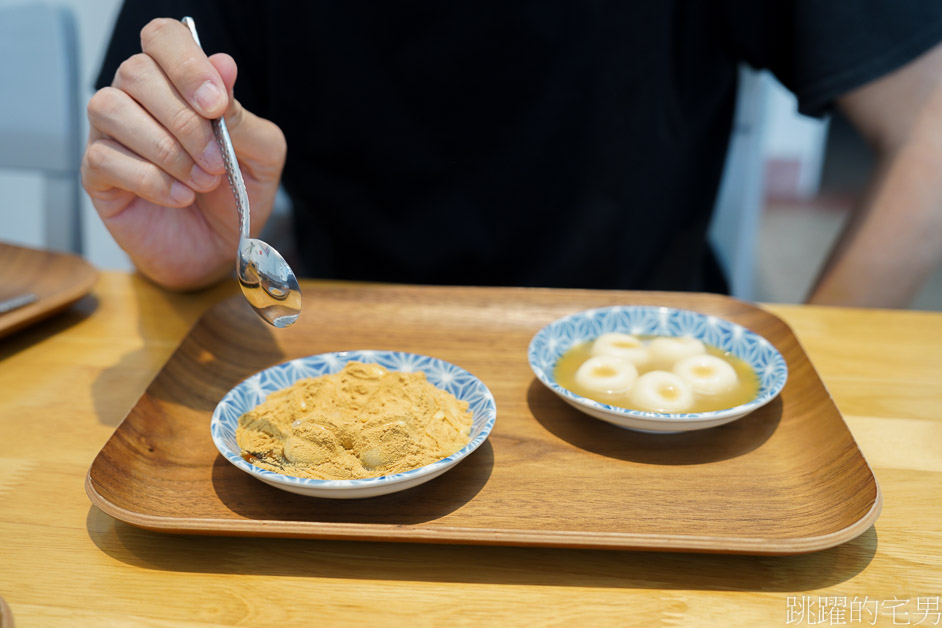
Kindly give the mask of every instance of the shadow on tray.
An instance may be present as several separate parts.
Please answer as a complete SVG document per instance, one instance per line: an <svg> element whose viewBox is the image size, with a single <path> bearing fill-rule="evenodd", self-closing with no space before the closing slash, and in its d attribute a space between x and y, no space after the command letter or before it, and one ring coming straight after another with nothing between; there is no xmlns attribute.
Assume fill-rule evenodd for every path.
<svg viewBox="0 0 942 628"><path fill-rule="evenodd" d="M759 447L771 437L780 422L782 414L782 402L778 397L758 410L734 422L712 428L673 434L651 434L618 427L580 412L563 401L534 378L528 390L527 399L532 416L546 429L557 437L583 450L611 458L653 465L688 465L709 463L738 457Z"/></svg>
<svg viewBox="0 0 942 628"><path fill-rule="evenodd" d="M493 469L494 455L492 445L486 440L474 453L441 476L418 486L396 493L363 499L325 499L296 495L267 485L233 466L220 455L215 458L212 471L212 485L217 497L225 506L238 515L249 519L333 523L413 525L441 518L470 501L485 485Z"/></svg>

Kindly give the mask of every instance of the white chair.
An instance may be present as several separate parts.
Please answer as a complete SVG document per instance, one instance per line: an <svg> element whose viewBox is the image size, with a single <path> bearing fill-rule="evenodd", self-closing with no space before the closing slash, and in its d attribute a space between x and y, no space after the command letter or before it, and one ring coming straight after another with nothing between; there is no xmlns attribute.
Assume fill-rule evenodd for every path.
<svg viewBox="0 0 942 628"><path fill-rule="evenodd" d="M46 248L81 253L80 217L81 193L79 174L82 146L77 32L72 12L69 8L37 2L0 8L0 168L39 170L44 176L44 227Z"/></svg>
<svg viewBox="0 0 942 628"><path fill-rule="evenodd" d="M764 201L764 139L766 104L772 84L768 77L745 66L740 69L735 118L722 179L709 232L709 238L729 282L730 291L733 296L745 300L753 300L755 296L756 268L756 247Z"/></svg>
<svg viewBox="0 0 942 628"><path fill-rule="evenodd" d="M731 295L746 300L755 300L761 292L757 276L758 256L757 245L768 192L799 200L812 198L818 193L829 126L828 119L807 118L797 112L797 99L767 71L758 72L744 65L740 70L740 80L733 128L722 182L719 190L709 237L729 280ZM797 175L794 181L771 181L766 179L766 164L787 161L796 167ZM788 245L798 247L804 243L795 242Z"/></svg>

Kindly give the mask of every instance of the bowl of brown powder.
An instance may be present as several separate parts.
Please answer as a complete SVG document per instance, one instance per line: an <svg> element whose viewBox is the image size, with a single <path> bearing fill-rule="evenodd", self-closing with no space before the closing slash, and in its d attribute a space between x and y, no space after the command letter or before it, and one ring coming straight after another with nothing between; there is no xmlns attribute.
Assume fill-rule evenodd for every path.
<svg viewBox="0 0 942 628"><path fill-rule="evenodd" d="M455 365L429 356L392 351L347 351L310 356L275 365L250 377L228 392L215 408L211 422L211 434L218 451L233 465L266 483L283 490L307 496L348 499L377 496L411 488L441 475L473 452L486 440L496 420L496 406L492 393L477 377Z"/></svg>

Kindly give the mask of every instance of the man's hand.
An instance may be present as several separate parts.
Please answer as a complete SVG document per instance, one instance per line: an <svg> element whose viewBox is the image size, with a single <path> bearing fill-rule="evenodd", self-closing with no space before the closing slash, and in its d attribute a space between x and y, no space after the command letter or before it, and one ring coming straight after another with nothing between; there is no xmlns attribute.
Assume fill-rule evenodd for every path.
<svg viewBox="0 0 942 628"><path fill-rule="evenodd" d="M224 115L242 170L251 204L253 235L257 233L270 215L285 159L286 145L282 131L274 124L247 111L231 96L238 68L232 58L222 53L207 58L181 21L156 18L141 31L142 52L122 62L111 86L99 90L88 103L90 133L82 164L82 183L110 233L145 275L171 289L193 289L215 282L234 268L239 229L234 200L226 180L222 157L212 131L210 120Z"/></svg>

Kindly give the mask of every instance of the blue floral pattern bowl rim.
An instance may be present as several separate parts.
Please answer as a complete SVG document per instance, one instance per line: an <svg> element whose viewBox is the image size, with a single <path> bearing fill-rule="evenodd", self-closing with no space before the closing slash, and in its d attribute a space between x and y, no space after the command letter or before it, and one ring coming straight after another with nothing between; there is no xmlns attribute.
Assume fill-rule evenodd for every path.
<svg viewBox="0 0 942 628"><path fill-rule="evenodd" d="M708 421L747 413L765 405L777 396L784 387L788 376L787 364L783 356L767 339L753 331L728 319L691 310L664 306L640 305L615 305L580 311L558 319L546 325L535 334L528 347L528 361L538 380L557 394L579 405L627 418L654 420L691 421ZM620 311L626 313L648 312L660 318L666 314L713 321L726 326L743 337L747 337L768 354L770 359L764 372L756 372L760 379L760 390L756 398L744 404L720 410L696 413L662 413L629 409L600 402L579 395L557 383L552 371L557 361L565 351L575 345L556 345L563 348L554 353L549 373L539 364L540 350L546 339L555 331L579 321L611 312L616 313ZM608 331L631 331L617 328ZM650 332L631 332L641 334Z"/></svg>
<svg viewBox="0 0 942 628"><path fill-rule="evenodd" d="M226 393L214 410L211 421L211 434L215 445L222 455L235 466L266 481L289 486L323 489L351 489L403 482L440 471L451 466L474 451L487 439L496 421L496 404L492 393L481 380L466 370L453 364L432 356L391 350L351 350L318 354L289 360L262 370L250 376ZM473 424L479 423L478 412L481 417L481 428L476 432L472 427L472 437L468 444L451 455L422 467L394 474L369 478L345 480L325 480L287 475L267 470L250 463L241 456L241 452L230 447L221 431L222 425L221 409L224 403L232 404L234 399L253 382L259 381L263 375L271 372L297 370L298 363L312 364L319 363L324 364L329 361L330 365L321 374L333 373L348 362L355 361L383 364L409 362L413 365L425 364L426 368L416 368L426 373L427 378L435 375L435 371L426 370L428 365L434 365L452 374L459 375L466 379L471 385L464 395L458 396L459 400L466 400L472 393L480 396L477 410L473 410ZM271 387L266 393L274 392L279 387ZM303 377L289 378L292 383ZM246 406L241 412L251 409Z"/></svg>

